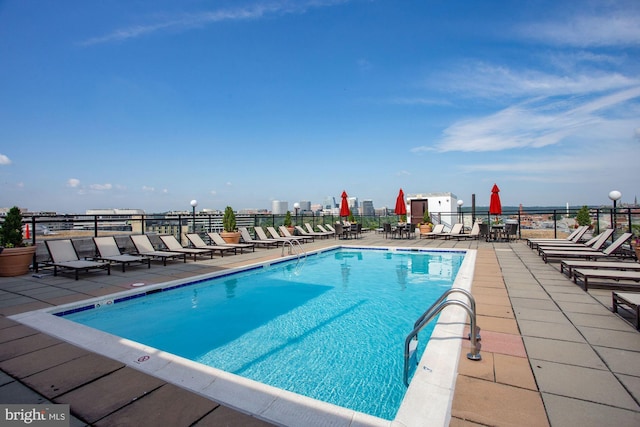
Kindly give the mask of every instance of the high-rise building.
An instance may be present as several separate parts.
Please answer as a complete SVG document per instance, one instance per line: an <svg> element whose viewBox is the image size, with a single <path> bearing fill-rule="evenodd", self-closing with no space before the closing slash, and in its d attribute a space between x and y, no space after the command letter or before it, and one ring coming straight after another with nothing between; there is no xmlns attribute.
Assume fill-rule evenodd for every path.
<svg viewBox="0 0 640 427"><path fill-rule="evenodd" d="M362 205L362 214L365 216L373 216L375 215L375 211L372 200L363 200Z"/></svg>
<svg viewBox="0 0 640 427"><path fill-rule="evenodd" d="M323 209L330 210L331 210L338 207L335 197L329 196L327 196L324 200L323 205Z"/></svg>
<svg viewBox="0 0 640 427"><path fill-rule="evenodd" d="M283 201L273 200L272 203L272 213L275 214L285 214L288 210L288 203L287 201Z"/></svg>

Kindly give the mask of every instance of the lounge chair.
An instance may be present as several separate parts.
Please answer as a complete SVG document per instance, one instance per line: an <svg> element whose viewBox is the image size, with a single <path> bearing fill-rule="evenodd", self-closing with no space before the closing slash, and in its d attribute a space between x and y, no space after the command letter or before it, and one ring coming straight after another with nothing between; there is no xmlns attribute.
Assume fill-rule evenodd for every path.
<svg viewBox="0 0 640 427"><path fill-rule="evenodd" d="M551 250L584 250L591 251L595 250L597 251L601 250L613 233L614 229L607 229L602 233L594 237L585 243L566 243L560 244L538 245L537 248L539 256L543 252Z"/></svg>
<svg viewBox="0 0 640 427"><path fill-rule="evenodd" d="M311 225L312 224L306 223L305 222L306 231L307 231L311 234L323 238L321 237L325 237L327 238L333 235L334 233L327 230L322 229L320 224L319 226L318 224L318 229L321 231L315 231Z"/></svg>
<svg viewBox="0 0 640 427"><path fill-rule="evenodd" d="M255 244L251 243L227 243L218 232L208 232L207 234L215 246L224 247L228 247L238 249L240 249L242 254L245 249L250 249L255 252Z"/></svg>
<svg viewBox="0 0 640 427"><path fill-rule="evenodd" d="M151 258L145 256L126 254L121 253L114 236L105 236L103 237L94 237L93 240L99 255L96 259L122 265L122 271L125 272L125 266L134 263L146 263L148 268L150 268L150 264Z"/></svg>
<svg viewBox="0 0 640 427"><path fill-rule="evenodd" d="M193 255L194 262L197 261L197 255L209 255L212 259L214 252L218 251L222 257L224 252L225 251L229 251L234 249L226 248L221 248L217 249L209 248L191 248L185 247L172 235L163 235L159 236L163 243L167 248L169 250L175 252L180 252L184 253L188 255Z"/></svg>
<svg viewBox="0 0 640 427"><path fill-rule="evenodd" d="M573 279L576 284L582 282L585 291L588 290L590 280L599 279L607 280L605 284L599 283L597 287L610 289L611 288L632 288L640 290L640 286L628 283L630 281L638 283L640 280L640 271L621 271L585 269L573 269ZM619 283L620 281L627 281L627 283ZM612 283L613 280L617 283Z"/></svg>
<svg viewBox="0 0 640 427"><path fill-rule="evenodd" d="M260 239L253 239L246 227L239 227L238 229L241 234L242 241L245 243L249 243L253 244L257 246L261 246L269 248L270 247L277 247L281 243L275 240L271 241L268 239L264 240Z"/></svg>
<svg viewBox="0 0 640 427"><path fill-rule="evenodd" d="M54 267L54 276L57 276L58 270L72 270L75 274L75 280L79 280L79 271L87 271L95 269L106 269L109 276L111 263L86 259L81 260L70 238L60 240L45 240L45 244L50 256L51 261L44 264Z"/></svg>
<svg viewBox="0 0 640 427"><path fill-rule="evenodd" d="M473 226L470 232L471 233L461 233L457 235L452 235L451 238L462 239L479 239L480 235L480 225L477 221Z"/></svg>
<svg viewBox="0 0 640 427"><path fill-rule="evenodd" d="M459 235L462 232L463 228L463 224L461 223L457 223L455 224L454 224L449 232L442 232L435 236L433 237L438 238L450 239L453 236Z"/></svg>
<svg viewBox="0 0 640 427"><path fill-rule="evenodd" d="M324 227L329 231L335 232L334 233L334 234L336 233L336 229L330 224L325 224Z"/></svg>
<svg viewBox="0 0 640 427"><path fill-rule="evenodd" d="M565 238L531 238L527 239L527 245L533 248L539 243L569 242L573 242L575 243L580 241L589 228L588 226L580 226L573 231L570 235Z"/></svg>
<svg viewBox="0 0 640 427"><path fill-rule="evenodd" d="M420 234L420 238L434 238L444 232L444 224L435 224L431 232L426 233L422 233Z"/></svg>
<svg viewBox="0 0 640 427"><path fill-rule="evenodd" d="M573 269L602 269L624 271L640 271L640 263L636 262L614 261L600 261L578 260L562 260L560 268L561 273L566 274L569 278L573 278Z"/></svg>
<svg viewBox="0 0 640 427"><path fill-rule="evenodd" d="M282 236L277 232L275 228L271 226L267 226L267 231L271 237L272 238L277 240L278 239L283 239L283 241L298 241L299 243L303 243L304 239L300 237L292 237L294 236L288 237Z"/></svg>
<svg viewBox="0 0 640 427"><path fill-rule="evenodd" d="M149 257L162 260L165 267L167 259L183 258L183 262L186 262L186 253L175 252L163 250L156 250L147 235L131 235L130 237L135 247L138 254Z"/></svg>
<svg viewBox="0 0 640 427"><path fill-rule="evenodd" d="M326 228L321 224L317 224L318 229L322 232L326 233L331 236L331 235L335 235L335 230L330 230L327 228Z"/></svg>
<svg viewBox="0 0 640 427"><path fill-rule="evenodd" d="M617 257L621 258L625 258L625 254L618 254L617 252L624 243L631 238L632 233L624 233L603 251L575 250L553 250L542 252L541 255L545 263L553 260L557 260L579 258L590 260L600 259L609 257L613 258Z"/></svg>
<svg viewBox="0 0 640 427"><path fill-rule="evenodd" d="M298 225L297 225L293 227L296 229L300 236L303 236L315 238L315 237L324 238L328 237L329 236L325 234L320 232L310 232L306 230L302 227Z"/></svg>
<svg viewBox="0 0 640 427"><path fill-rule="evenodd" d="M624 306L628 307L630 312L632 313L635 321L635 325L636 329L640 329L640 293L632 293L616 292L612 292L612 311L617 314L620 307L626 310Z"/></svg>
<svg viewBox="0 0 640 427"><path fill-rule="evenodd" d="M199 234L193 233L186 233L185 236L188 240L192 247L198 249L209 249L215 251L219 250L224 247L227 247L237 253L235 247L225 245L221 246L216 244L214 245L209 245L203 241Z"/></svg>
<svg viewBox="0 0 640 427"><path fill-rule="evenodd" d="M315 237L306 235L296 236L292 235L287 228L288 227L283 226L279 226L278 228L283 237L287 238L291 238L297 240L302 243L311 242L315 241Z"/></svg>
<svg viewBox="0 0 640 427"><path fill-rule="evenodd" d="M271 238L267 236L263 228L259 226L254 226L254 230L257 236L261 241L265 241L278 242L278 244L283 244L289 241L291 240L280 237L276 238Z"/></svg>

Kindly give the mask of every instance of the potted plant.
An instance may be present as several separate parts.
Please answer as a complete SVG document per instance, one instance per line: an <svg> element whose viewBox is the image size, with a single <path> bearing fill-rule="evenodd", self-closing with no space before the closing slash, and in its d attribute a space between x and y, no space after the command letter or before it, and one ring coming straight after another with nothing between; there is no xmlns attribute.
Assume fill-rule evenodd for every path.
<svg viewBox="0 0 640 427"><path fill-rule="evenodd" d="M292 219L291 212L289 211L287 211L285 215L284 221L284 225L288 230L291 235L293 235L295 230L292 224Z"/></svg>
<svg viewBox="0 0 640 427"><path fill-rule="evenodd" d="M9 277L27 274L29 271L29 267L33 260L36 246L26 246L23 239L22 220L22 216L18 207L14 206L9 211L6 216L4 221L0 226L0 247L4 247L0 254L0 276Z"/></svg>
<svg viewBox="0 0 640 427"><path fill-rule="evenodd" d="M433 228L433 226L428 210L424 211L423 219L419 226L421 235L422 234L424 234L432 232Z"/></svg>
<svg viewBox="0 0 640 427"><path fill-rule="evenodd" d="M236 226L236 219L235 214L233 210L229 205L225 209L223 217L223 227L224 231L220 234L224 240L228 243L233 243L237 244L240 240L240 232L237 231Z"/></svg>

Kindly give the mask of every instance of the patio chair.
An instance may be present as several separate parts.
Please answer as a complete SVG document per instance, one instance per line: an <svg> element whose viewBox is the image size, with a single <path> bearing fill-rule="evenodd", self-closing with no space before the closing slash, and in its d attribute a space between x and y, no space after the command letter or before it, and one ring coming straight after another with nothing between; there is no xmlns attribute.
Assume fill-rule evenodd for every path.
<svg viewBox="0 0 640 427"><path fill-rule="evenodd" d="M351 233L351 229L352 228L343 226L341 223L336 223L334 227L335 231L335 238L344 239L342 238L346 239L350 238Z"/></svg>
<svg viewBox="0 0 640 427"><path fill-rule="evenodd" d="M576 242L580 241L589 228L588 226L580 226L573 231L570 235L565 238L531 238L527 239L527 245L533 248L532 244L537 245L538 243L561 242Z"/></svg>
<svg viewBox="0 0 640 427"><path fill-rule="evenodd" d="M383 226L383 232L385 236L386 239L390 233L392 239L393 238L397 232L397 230L393 228L391 224L389 223L384 223Z"/></svg>
<svg viewBox="0 0 640 427"><path fill-rule="evenodd" d="M312 224L306 223L305 222L306 231L307 231L311 234L323 238L321 237L325 237L327 238L333 235L335 233L325 230L323 230L319 224L318 226L320 231L315 231L311 225Z"/></svg>
<svg viewBox="0 0 640 427"><path fill-rule="evenodd" d="M560 272L567 275L569 278L573 278L573 269L602 269L624 271L640 271L640 263L636 262L614 261L601 261L579 260L572 260L568 259L561 261Z"/></svg>
<svg viewBox="0 0 640 427"><path fill-rule="evenodd" d="M272 238L268 237L263 228L259 226L254 226L254 230L259 239L265 241L278 242L278 244L283 244L291 240L287 239L286 239L279 236L276 238Z"/></svg>
<svg viewBox="0 0 640 427"><path fill-rule="evenodd" d="M431 232L427 233L422 233L420 234L420 238L434 238L439 235L443 233L445 225L443 224L435 224Z"/></svg>
<svg viewBox="0 0 640 427"><path fill-rule="evenodd" d="M292 235L286 227L282 225L278 227L279 230L283 237L292 239L297 240L302 243L311 242L315 240L314 236L305 235L297 236Z"/></svg>
<svg viewBox="0 0 640 427"><path fill-rule="evenodd" d="M233 249L228 248L210 249L212 248L189 248L185 247L172 235L163 235L159 236L161 240L168 250L175 252L180 252L184 253L188 255L193 255L194 262L197 261L197 255L208 255L213 259L213 252L218 251L222 257L225 250L227 251L231 250Z"/></svg>
<svg viewBox="0 0 640 427"><path fill-rule="evenodd" d="M590 260L602 259L607 257L616 258L627 258L634 257L634 255L630 255L628 256L623 253L616 253L624 243L631 238L632 233L624 233L603 251L589 250L553 250L542 252L542 257L544 262L547 263L552 260L576 258L582 258Z"/></svg>
<svg viewBox="0 0 640 427"><path fill-rule="evenodd" d="M150 240L148 235L131 235L130 237L138 254L152 258L163 260L163 265L166 266L167 259L183 258L183 262L186 262L186 253L175 252L164 250L156 250Z"/></svg>
<svg viewBox="0 0 640 427"><path fill-rule="evenodd" d="M255 243L229 243L225 241L219 233L215 232L207 232L207 235L211 240L214 244L213 248L217 247L215 246L222 247L234 248L234 252L237 253L237 249L240 249L242 254L245 249L250 249L255 252ZM195 245L193 246L200 247Z"/></svg>
<svg viewBox="0 0 640 427"><path fill-rule="evenodd" d="M562 250L585 251L600 251L614 231L613 229L607 229L602 233L594 237L584 244L580 243L566 244L561 244L556 246L552 245L549 246L545 245L540 245L537 247L539 256L545 251Z"/></svg>
<svg viewBox="0 0 640 427"><path fill-rule="evenodd" d="M480 235L480 225L477 221L473 226L470 232L471 233L461 233L457 235L452 235L451 238L455 238L459 240L462 239L479 239Z"/></svg>
<svg viewBox="0 0 640 427"><path fill-rule="evenodd" d="M599 282L598 283L597 287L608 289L633 289L640 290L640 286L638 286L638 282L640 282L640 272L636 271L622 271L583 269L574 269L573 274L574 283L578 284L581 280L585 291L587 291L591 280L600 279L607 281L605 283Z"/></svg>
<svg viewBox="0 0 640 427"><path fill-rule="evenodd" d="M125 272L125 266L131 263L139 263L143 264L146 263L148 268L150 268L150 264L151 258L144 256L121 253L114 236L104 236L102 237L94 237L93 240L99 255L96 259L122 265L122 271Z"/></svg>
<svg viewBox="0 0 640 427"><path fill-rule="evenodd" d="M329 237L325 234L320 232L310 232L298 225L294 226L294 227L301 237L302 236L311 237L316 238L314 237L324 238Z"/></svg>
<svg viewBox="0 0 640 427"><path fill-rule="evenodd" d="M272 242L268 239L264 240L260 239L253 239L251 235L246 227L239 227L238 229L241 234L242 241L245 243L249 243L253 244L257 246L270 247L279 247L280 242L273 240Z"/></svg>
<svg viewBox="0 0 640 427"><path fill-rule="evenodd" d="M326 228L321 224L317 224L318 229L322 232L327 233L328 236L332 236L335 235L335 230L330 230L327 228Z"/></svg>
<svg viewBox="0 0 640 427"><path fill-rule="evenodd" d="M479 238L485 237L484 238L487 243L491 237L490 231L489 224L484 223L480 223L479 226Z"/></svg>
<svg viewBox="0 0 640 427"><path fill-rule="evenodd" d="M61 240L45 240L45 244L50 256L51 261L44 263L54 268L54 276L57 276L58 270L72 270L75 275L75 280L79 280L79 271L89 271L95 269L106 269L109 276L111 263L107 262L80 258L71 239L63 239Z"/></svg>

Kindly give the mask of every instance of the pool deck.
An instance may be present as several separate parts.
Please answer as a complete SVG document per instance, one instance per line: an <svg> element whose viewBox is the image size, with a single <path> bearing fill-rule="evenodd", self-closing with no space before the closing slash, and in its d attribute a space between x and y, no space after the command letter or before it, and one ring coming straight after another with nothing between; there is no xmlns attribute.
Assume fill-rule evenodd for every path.
<svg viewBox="0 0 640 427"><path fill-rule="evenodd" d="M462 349L451 412L450 426L636 426L640 425L640 333L630 323L611 311L611 290L590 288L587 293L559 272L559 263L547 264L522 241L496 243L472 240L417 239L407 240L385 239L383 235L370 232L355 240L318 239L303 246L307 251L342 243L346 245L478 249L472 289L475 298L482 339L481 361L468 361L465 356L470 346L469 341L461 339ZM0 403L64 403L71 404L72 426L151 425L189 426L264 426L272 424L215 402L113 360L72 345L7 318L12 315L132 289L134 283L160 283L281 257L279 248L188 262L152 263L152 267L132 266L124 273L113 267L110 277L103 272L83 274L77 282L70 275L54 277L48 273L37 279L30 274L15 278L0 278ZM310 425L305 419L297 425Z"/></svg>

